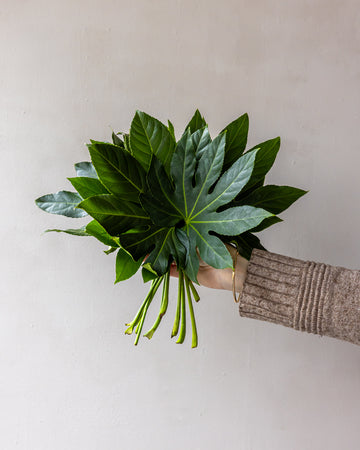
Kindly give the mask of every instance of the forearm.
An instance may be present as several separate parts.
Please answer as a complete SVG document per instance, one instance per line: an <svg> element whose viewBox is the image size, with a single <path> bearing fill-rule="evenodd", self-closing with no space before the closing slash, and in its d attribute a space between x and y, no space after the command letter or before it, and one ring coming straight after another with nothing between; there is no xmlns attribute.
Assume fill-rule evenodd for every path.
<svg viewBox="0 0 360 450"><path fill-rule="evenodd" d="M241 292L239 307L240 315L280 324L302 331L329 336L360 344L360 272L324 264L305 261L255 249L245 271L243 257L237 260L235 276L236 291ZM226 289L229 289L230 280L227 276Z"/></svg>

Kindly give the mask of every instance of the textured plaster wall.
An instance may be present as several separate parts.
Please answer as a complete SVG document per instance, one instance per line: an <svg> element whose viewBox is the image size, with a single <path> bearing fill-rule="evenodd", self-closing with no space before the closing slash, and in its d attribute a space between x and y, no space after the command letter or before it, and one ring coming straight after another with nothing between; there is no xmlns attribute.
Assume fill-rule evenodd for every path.
<svg viewBox="0 0 360 450"><path fill-rule="evenodd" d="M189 339L180 347L169 339L174 313L173 303L151 343L144 340L135 349L131 337L124 336L124 323L132 317L147 289L138 277L114 287L114 257L102 254L102 246L95 241L58 234L42 234L43 229L75 225L70 219L45 214L35 207L33 198L70 186L65 177L74 175L72 164L88 158L84 141L109 138L111 129L126 130L137 107L164 120L170 117L179 133L197 106L206 117L214 134L244 111L250 114L249 145L280 135L283 145L267 183L291 184L311 191L283 216L284 222L263 233L262 238L268 249L282 254L360 269L360 178L360 59L359 2L354 0L221 1L2 0L0 4L0 153L1 181L0 386L0 448L6 450L75 450L156 449L243 450L359 449L360 351L355 345L305 334L271 324L240 318L230 293L200 289L202 298L196 309L200 337L198 350L191 350ZM153 308L149 320L150 324L158 308Z"/></svg>

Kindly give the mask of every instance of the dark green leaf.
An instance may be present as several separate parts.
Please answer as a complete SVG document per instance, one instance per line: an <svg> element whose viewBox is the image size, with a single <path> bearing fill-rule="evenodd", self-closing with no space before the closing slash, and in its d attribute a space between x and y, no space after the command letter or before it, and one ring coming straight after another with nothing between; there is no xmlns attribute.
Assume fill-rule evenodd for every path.
<svg viewBox="0 0 360 450"><path fill-rule="evenodd" d="M275 160L280 147L280 136L262 143L256 146L252 149L245 153L246 154L251 153L255 151L257 152L253 171L250 179L248 183L244 189L244 193L250 189L250 188L259 183L261 186L264 182L264 177L271 168Z"/></svg>
<svg viewBox="0 0 360 450"><path fill-rule="evenodd" d="M124 148L124 144L123 140L119 137L119 135L114 133L113 131L112 133L112 138L113 144L118 146L122 148Z"/></svg>
<svg viewBox="0 0 360 450"><path fill-rule="evenodd" d="M234 243L235 244L240 255L248 260L250 259L252 251L255 248L263 250L266 250L261 244L258 237L249 232L246 232L238 236L226 237L225 235L223 238L224 242Z"/></svg>
<svg viewBox="0 0 360 450"><path fill-rule="evenodd" d="M124 140L124 146L127 151L131 154L133 154L130 144L130 135L128 134L123 134Z"/></svg>
<svg viewBox="0 0 360 450"><path fill-rule="evenodd" d="M97 174L93 165L91 162L80 162L75 164L75 168L77 176L81 177L85 177L98 178Z"/></svg>
<svg viewBox="0 0 360 450"><path fill-rule="evenodd" d="M86 232L90 235L94 237L104 244L110 247L114 248L119 247L118 239L113 237L107 233L105 229L95 220L92 220L86 227Z"/></svg>
<svg viewBox="0 0 360 450"><path fill-rule="evenodd" d="M126 280L135 274L139 268L142 262L141 260L137 261L134 261L131 255L126 251L122 248L120 248L117 254L116 259L116 276L115 283Z"/></svg>
<svg viewBox="0 0 360 450"><path fill-rule="evenodd" d="M273 216L266 218L257 226L251 229L251 233L252 231L253 233L262 231L267 228L277 223L282 222L282 221L283 220L276 216Z"/></svg>
<svg viewBox="0 0 360 450"><path fill-rule="evenodd" d="M68 179L83 199L87 198L94 195L108 194L109 192L105 187L100 181L100 180L96 178L84 177L73 177Z"/></svg>
<svg viewBox="0 0 360 450"><path fill-rule="evenodd" d="M66 191L60 191L53 194L48 194L41 197L35 200L36 205L43 210L49 213L67 216L67 217L78 218L83 217L87 215L87 213L81 209L76 209L82 199L78 193Z"/></svg>
<svg viewBox="0 0 360 450"><path fill-rule="evenodd" d="M234 202L238 205L250 205L263 208L275 214L279 214L288 208L293 203L307 192L303 190L293 187L287 186L265 185L267 186L260 187L245 197L241 198L241 200Z"/></svg>
<svg viewBox="0 0 360 450"><path fill-rule="evenodd" d="M194 114L190 121L185 128L184 135L189 129L191 134L204 127L207 125L205 119L201 115L198 109L197 109Z"/></svg>
<svg viewBox="0 0 360 450"><path fill-rule="evenodd" d="M100 223L111 236L117 236L135 227L148 226L151 222L149 218L141 207L134 203L123 200L111 195L101 195L91 197L81 202L79 206Z"/></svg>
<svg viewBox="0 0 360 450"><path fill-rule="evenodd" d="M156 278L158 278L158 276L156 272L152 270L151 265L145 263L142 268L142 274L143 282L145 283Z"/></svg>
<svg viewBox="0 0 360 450"><path fill-rule="evenodd" d="M175 132L174 127L170 120L168 120L168 129L174 141L176 141Z"/></svg>
<svg viewBox="0 0 360 450"><path fill-rule="evenodd" d="M175 146L175 141L173 137L166 126L156 119L141 111L137 111L131 125L130 134L130 142L132 151L134 156L140 163L147 172L151 162L152 155L155 154L157 157L163 164L167 172L169 171L170 163Z"/></svg>
<svg viewBox="0 0 360 450"><path fill-rule="evenodd" d="M226 138L225 151L224 164L223 171L226 171L243 153L245 151L247 140L249 124L249 119L247 114L244 114L232 122L223 129L222 133L226 131Z"/></svg>
<svg viewBox="0 0 360 450"><path fill-rule="evenodd" d="M140 195L140 200L142 205L145 210L152 218L154 223L160 226L171 227L177 224L182 218L181 212L174 203L173 187L165 171L164 167L155 156L152 160L150 169L148 175L149 188L146 193ZM156 210L156 218L151 214Z"/></svg>
<svg viewBox="0 0 360 450"><path fill-rule="evenodd" d="M184 232L174 227L169 228L163 227L152 226L147 231L136 233L123 234L120 238L121 245L133 256L135 261L149 254L146 263L151 265L152 269L159 275L166 273L169 269L171 263L174 259L183 268L186 263L188 244L186 236Z"/></svg>
<svg viewBox="0 0 360 450"><path fill-rule="evenodd" d="M145 181L145 172L139 163L125 150L111 144L98 142L93 142L89 147L89 151L94 165L101 181L111 193L130 201L138 201L139 194L143 189Z"/></svg>

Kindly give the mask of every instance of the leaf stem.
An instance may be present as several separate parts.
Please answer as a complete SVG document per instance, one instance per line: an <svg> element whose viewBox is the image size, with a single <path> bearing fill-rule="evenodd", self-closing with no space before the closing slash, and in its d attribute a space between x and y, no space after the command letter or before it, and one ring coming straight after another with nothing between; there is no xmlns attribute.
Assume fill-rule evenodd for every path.
<svg viewBox="0 0 360 450"><path fill-rule="evenodd" d="M192 281L187 277L186 277L192 293L195 301L198 302L200 299L200 297Z"/></svg>
<svg viewBox="0 0 360 450"><path fill-rule="evenodd" d="M158 277L158 278L153 280L149 291L147 295L134 318L130 323L126 324L128 327L125 332L125 334L132 334L134 328L139 322L142 316L143 311L147 303L148 303L151 297L152 300L153 292L155 290L154 294L162 280L162 277Z"/></svg>
<svg viewBox="0 0 360 450"><path fill-rule="evenodd" d="M180 280L182 279L183 275L182 270L179 270L178 292L177 305L177 306L174 323L171 335L172 338L178 334L180 318L181 298L181 284Z"/></svg>
<svg viewBox="0 0 360 450"><path fill-rule="evenodd" d="M149 339L151 339L154 333L158 327L160 323L162 318L165 314L168 306L169 290L170 276L170 272L167 272L164 276L164 282L163 286L162 297L159 314L151 329L143 336L145 336Z"/></svg>
<svg viewBox="0 0 360 450"><path fill-rule="evenodd" d="M198 338L196 324L195 318L192 301L190 290L191 284L191 280L187 277L189 276L185 275L185 284L188 301L191 320L192 328L192 348L198 347L197 346L198 342Z"/></svg>
<svg viewBox="0 0 360 450"><path fill-rule="evenodd" d="M140 321L139 322L136 329L136 337L133 345L137 345L140 337L143 326L147 311L156 293L156 292L160 285L163 280L164 276L160 276L156 281L158 282L154 285L154 289L151 290L151 295L148 300L143 310Z"/></svg>
<svg viewBox="0 0 360 450"><path fill-rule="evenodd" d="M180 271L179 274L180 295L181 297L181 319L179 335L178 339L175 343L183 343L185 338L186 330L186 319L185 298L184 276L184 275L183 271ZM181 273L181 278L180 276Z"/></svg>

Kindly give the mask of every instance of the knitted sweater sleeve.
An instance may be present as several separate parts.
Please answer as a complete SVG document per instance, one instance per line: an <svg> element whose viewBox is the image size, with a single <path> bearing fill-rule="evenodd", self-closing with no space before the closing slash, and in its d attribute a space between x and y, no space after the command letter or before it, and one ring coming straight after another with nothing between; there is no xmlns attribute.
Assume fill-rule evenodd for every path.
<svg viewBox="0 0 360 450"><path fill-rule="evenodd" d="M304 261L260 250L254 249L252 253L239 305L240 315L284 325L301 331L334 337L360 345L360 271L351 270L319 263Z"/></svg>

